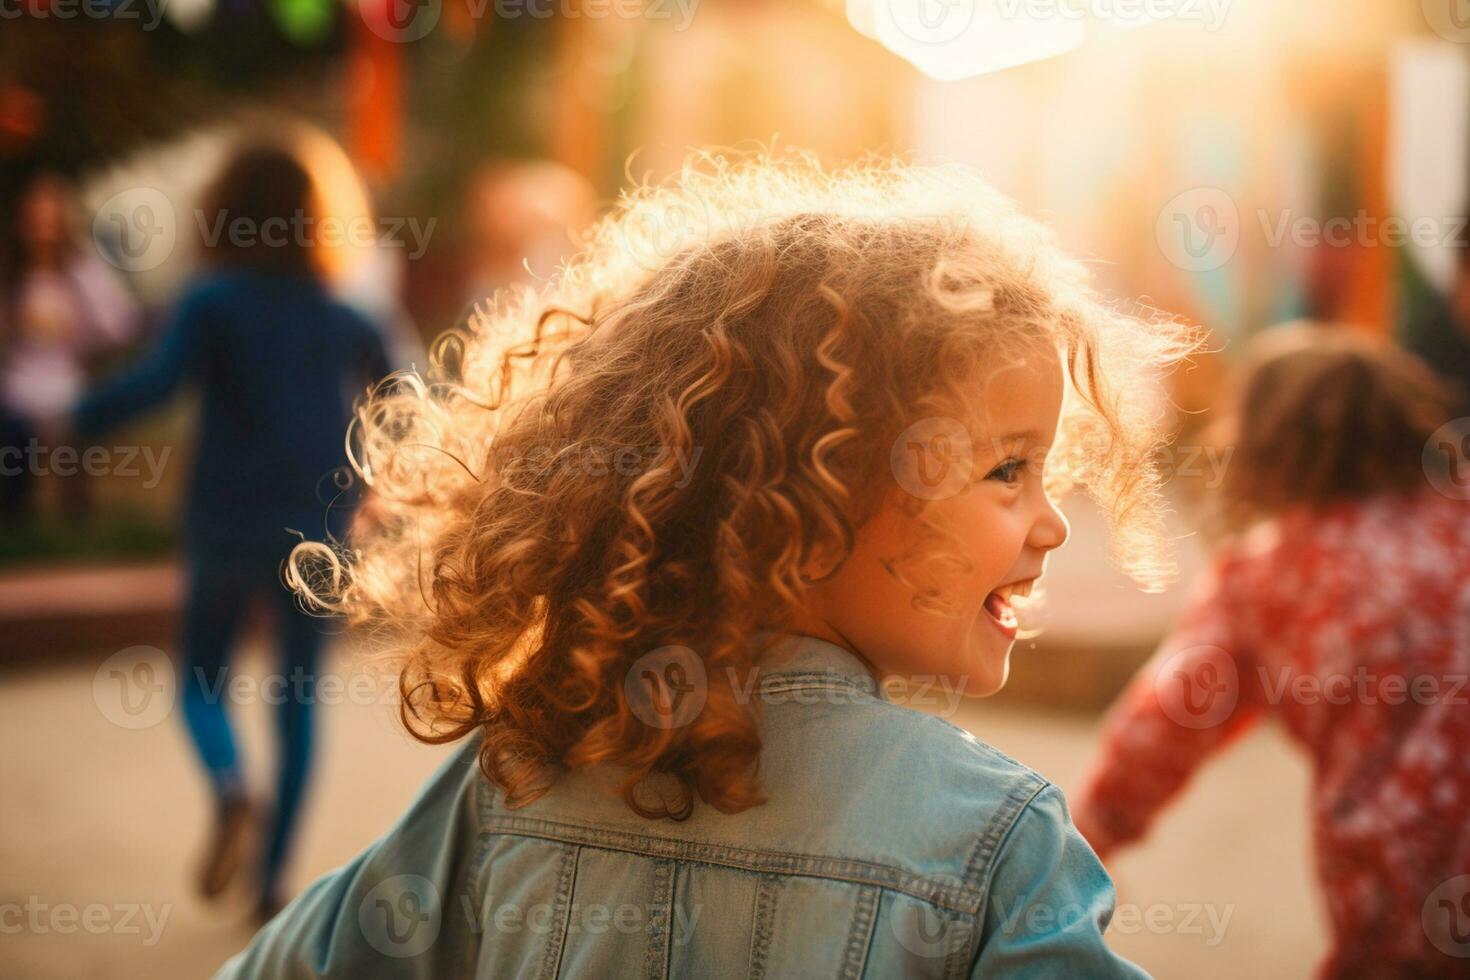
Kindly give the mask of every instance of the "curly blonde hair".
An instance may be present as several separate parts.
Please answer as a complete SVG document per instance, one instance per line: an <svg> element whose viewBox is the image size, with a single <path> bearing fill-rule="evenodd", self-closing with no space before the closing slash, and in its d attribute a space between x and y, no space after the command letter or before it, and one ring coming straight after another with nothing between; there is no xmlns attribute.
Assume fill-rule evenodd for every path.
<svg viewBox="0 0 1470 980"><path fill-rule="evenodd" d="M349 547L300 546L289 576L310 603L386 632L404 658L399 682L403 722L420 740L447 743L482 729L481 767L511 807L536 799L563 770L603 763L622 767L624 799L643 816L687 816L696 796L725 813L758 805L759 717L731 680L750 675L763 651L754 639L783 625L802 602L802 562L818 545L845 553L865 520L894 488L889 447L918 418L962 414L982 372L1039 343L1065 355L1069 395L1045 479L1052 494L1083 487L1112 519L1114 556L1144 587L1157 588L1172 568L1163 554L1156 453L1167 418L1158 375L1196 346L1190 332L1169 317L1132 315L1099 302L1083 267L1059 254L1050 234L966 170L874 160L830 173L803 155L693 158L673 181L626 193L552 283L504 294L437 345L427 377L410 375L376 391L358 408L353 462L376 496L380 519L355 533ZM693 648L707 667L707 700L695 720L681 727L644 725L629 706L623 681L640 654L671 644ZM654 773L673 775L682 795L652 807L636 791ZM946 561L943 527L930 520L932 533L906 562ZM942 587L923 586L914 601L942 605ZM909 497L904 507L921 518L927 502Z"/></svg>

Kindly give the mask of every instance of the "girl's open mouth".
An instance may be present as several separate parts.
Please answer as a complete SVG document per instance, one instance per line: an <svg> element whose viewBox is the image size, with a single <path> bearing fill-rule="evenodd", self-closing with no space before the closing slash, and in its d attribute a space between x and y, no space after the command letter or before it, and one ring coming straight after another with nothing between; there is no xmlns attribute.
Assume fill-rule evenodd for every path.
<svg viewBox="0 0 1470 980"><path fill-rule="evenodd" d="M984 602L984 609L992 623L1007 639L1014 640L1016 636L1018 627L1018 621L1008 596L997 590L988 594ZM1003 590L1008 593L1009 589Z"/></svg>

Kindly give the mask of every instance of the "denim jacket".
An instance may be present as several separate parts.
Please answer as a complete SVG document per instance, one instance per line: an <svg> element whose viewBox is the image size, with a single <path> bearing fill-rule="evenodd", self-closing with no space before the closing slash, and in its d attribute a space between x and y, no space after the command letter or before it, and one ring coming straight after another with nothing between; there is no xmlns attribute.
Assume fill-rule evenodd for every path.
<svg viewBox="0 0 1470 980"><path fill-rule="evenodd" d="M731 816L699 803L686 821L640 818L613 791L611 774L583 770L563 775L546 795L524 807L508 810L476 766L477 738L438 771L397 825L350 863L313 883L220 970L221 977L480 977L484 978L735 977L1139 977L1147 974L1109 951L1102 936L1115 905L1111 879L1070 821L1062 792L1039 775L951 724L892 702L854 654L823 640L797 635L784 640L758 683L764 742L759 772L767 803Z"/></svg>

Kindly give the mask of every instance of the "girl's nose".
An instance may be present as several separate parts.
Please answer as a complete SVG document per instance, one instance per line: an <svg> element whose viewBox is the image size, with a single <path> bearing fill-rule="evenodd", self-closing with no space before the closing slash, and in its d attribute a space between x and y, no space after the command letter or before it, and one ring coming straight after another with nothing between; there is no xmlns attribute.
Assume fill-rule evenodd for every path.
<svg viewBox="0 0 1470 980"><path fill-rule="evenodd" d="M1049 498L1043 497L1042 510L1032 529L1028 542L1031 546L1041 550L1053 550L1063 545L1069 536L1070 529L1066 518Z"/></svg>

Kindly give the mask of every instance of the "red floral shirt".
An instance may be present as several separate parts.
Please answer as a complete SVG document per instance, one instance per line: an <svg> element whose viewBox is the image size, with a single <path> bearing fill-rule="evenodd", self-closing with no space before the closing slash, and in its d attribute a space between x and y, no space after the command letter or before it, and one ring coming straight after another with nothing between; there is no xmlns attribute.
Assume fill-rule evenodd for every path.
<svg viewBox="0 0 1470 980"><path fill-rule="evenodd" d="M1224 548L1192 591L1182 619L1148 666L1141 671L1106 719L1101 753L1075 804L1078 824L1101 854L1143 836L1154 814L1168 802L1204 760L1265 714L1275 715L1312 758L1312 814L1316 859L1334 933L1332 953L1321 969L1322 977L1470 977L1470 593L1470 502L1425 492L1338 505L1322 513L1288 515Z"/></svg>

